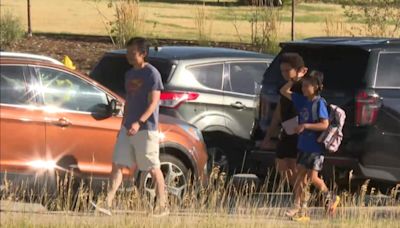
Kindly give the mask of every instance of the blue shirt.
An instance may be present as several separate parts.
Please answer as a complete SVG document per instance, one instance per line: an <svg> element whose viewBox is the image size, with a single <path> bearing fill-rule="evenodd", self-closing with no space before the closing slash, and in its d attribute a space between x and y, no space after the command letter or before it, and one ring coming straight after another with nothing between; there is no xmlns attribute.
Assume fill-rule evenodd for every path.
<svg viewBox="0 0 400 228"><path fill-rule="evenodd" d="M310 153L318 153L322 154L324 150L323 145L317 142L320 132L305 130L299 135L298 144L298 149L303 152ZM299 94L293 93L292 96L292 100L299 114L299 124L311 123L315 123L312 117L312 108L314 101L310 101L307 97ZM317 104L318 110L317 108L318 119L328 119L329 117L327 107L324 101L320 99Z"/></svg>
<svg viewBox="0 0 400 228"><path fill-rule="evenodd" d="M125 119L123 124L127 129L131 128L132 123L137 122L147 109L150 104L150 98L149 96L152 91L159 91L163 90L163 86L161 76L159 72L155 67L150 64L146 64L144 68L140 69L135 69L133 68L126 72L125 77L126 103L128 106L125 114ZM152 114L146 122L139 130L147 130L154 131L158 130L159 114L159 107L157 106L156 110Z"/></svg>

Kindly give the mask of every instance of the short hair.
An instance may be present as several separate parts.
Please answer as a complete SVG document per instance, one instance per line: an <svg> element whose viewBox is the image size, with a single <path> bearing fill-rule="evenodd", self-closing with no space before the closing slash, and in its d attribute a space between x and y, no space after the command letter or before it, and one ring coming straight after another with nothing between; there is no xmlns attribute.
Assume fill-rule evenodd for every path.
<svg viewBox="0 0 400 228"><path fill-rule="evenodd" d="M280 58L280 63L286 63L290 65L293 68L297 70L301 69L301 68L305 67L305 64L303 59L298 53L294 53L288 52L289 53L284 53Z"/></svg>
<svg viewBox="0 0 400 228"><path fill-rule="evenodd" d="M126 47L134 46L138 49L141 54L145 54L148 55L150 46L150 44L145 38L141 37L134 37L130 39L126 42Z"/></svg>
<svg viewBox="0 0 400 228"><path fill-rule="evenodd" d="M309 82L314 86L318 88L317 90L317 94L321 94L321 93L323 89L324 74L322 72L315 70L313 70L310 74L306 75L303 79L304 81L308 81Z"/></svg>

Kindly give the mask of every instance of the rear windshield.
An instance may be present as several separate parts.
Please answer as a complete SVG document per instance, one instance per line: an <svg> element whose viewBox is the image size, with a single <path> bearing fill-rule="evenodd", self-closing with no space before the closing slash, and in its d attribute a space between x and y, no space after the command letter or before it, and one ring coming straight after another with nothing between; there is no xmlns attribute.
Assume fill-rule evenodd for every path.
<svg viewBox="0 0 400 228"><path fill-rule="evenodd" d="M100 61L95 67L89 76L94 79L114 92L121 96L125 96L124 81L124 75L131 67L126 60L125 56L104 56ZM171 72L172 67L172 63L166 60L158 59L148 59L149 63L156 67L160 73L162 78L163 83L167 82Z"/></svg>
<svg viewBox="0 0 400 228"><path fill-rule="evenodd" d="M359 48L334 46L322 47L312 46L297 46L289 45L284 48L265 73L263 84L266 85L271 84L280 85L284 84L279 65L280 60L279 59L282 53L291 52L297 52L303 57L306 65L310 70L318 70L324 72L324 89L329 90L340 90L345 91L351 89L359 88L365 85L365 74L367 67L369 56L369 52L366 51Z"/></svg>

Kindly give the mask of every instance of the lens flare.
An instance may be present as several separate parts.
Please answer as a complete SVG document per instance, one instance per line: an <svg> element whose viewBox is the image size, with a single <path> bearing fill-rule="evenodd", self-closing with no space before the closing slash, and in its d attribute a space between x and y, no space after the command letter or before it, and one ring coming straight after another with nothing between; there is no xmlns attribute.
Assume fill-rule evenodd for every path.
<svg viewBox="0 0 400 228"><path fill-rule="evenodd" d="M30 167L37 169L46 170L54 170L56 167L56 162L51 160L36 160L28 163Z"/></svg>

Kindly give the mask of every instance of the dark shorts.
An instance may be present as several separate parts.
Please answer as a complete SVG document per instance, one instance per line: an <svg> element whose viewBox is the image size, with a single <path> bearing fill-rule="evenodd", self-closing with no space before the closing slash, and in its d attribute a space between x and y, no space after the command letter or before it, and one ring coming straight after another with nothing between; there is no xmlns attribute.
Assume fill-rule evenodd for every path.
<svg viewBox="0 0 400 228"><path fill-rule="evenodd" d="M296 135L289 135L291 136L284 135L279 141L277 145L276 156L279 159L283 159L287 158L292 159L296 159L298 154L297 144L298 142L298 136Z"/></svg>
<svg viewBox="0 0 400 228"><path fill-rule="evenodd" d="M323 167L324 157L324 155L317 153L299 152L299 155L297 160L297 164L302 165L307 169L319 171L321 171Z"/></svg>

